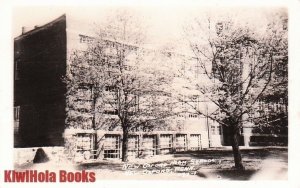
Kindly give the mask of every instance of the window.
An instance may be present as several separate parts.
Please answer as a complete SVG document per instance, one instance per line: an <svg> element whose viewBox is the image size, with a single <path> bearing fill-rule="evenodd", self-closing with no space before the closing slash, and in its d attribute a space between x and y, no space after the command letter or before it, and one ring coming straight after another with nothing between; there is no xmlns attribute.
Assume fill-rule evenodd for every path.
<svg viewBox="0 0 300 188"><path fill-rule="evenodd" d="M155 135L145 135L143 136L142 147L143 145L142 151L142 155L147 156L152 156L156 154L156 139Z"/></svg>
<svg viewBox="0 0 300 188"><path fill-rule="evenodd" d="M201 139L200 134L191 134L190 137L190 149L193 150L200 150L201 148Z"/></svg>
<svg viewBox="0 0 300 188"><path fill-rule="evenodd" d="M120 136L118 135L111 135L107 134L106 136L105 134L104 151L104 158L113 159L120 158Z"/></svg>
<svg viewBox="0 0 300 188"><path fill-rule="evenodd" d="M105 86L105 91L112 92L116 91L116 87L114 86Z"/></svg>
<svg viewBox="0 0 300 188"><path fill-rule="evenodd" d="M176 151L185 151L186 149L186 134L177 134L176 137Z"/></svg>
<svg viewBox="0 0 300 188"><path fill-rule="evenodd" d="M124 69L128 71L132 71L133 69L133 67L128 65L124 65Z"/></svg>
<svg viewBox="0 0 300 188"><path fill-rule="evenodd" d="M197 114L189 114L189 118L197 118Z"/></svg>
<svg viewBox="0 0 300 188"><path fill-rule="evenodd" d="M280 110L280 104L278 102L274 104L274 109L276 112Z"/></svg>
<svg viewBox="0 0 300 188"><path fill-rule="evenodd" d="M97 151L92 149L94 148L95 135L91 133L78 133L75 138L75 144L76 152L86 160L87 160L91 159L95 157L95 152Z"/></svg>
<svg viewBox="0 0 300 188"><path fill-rule="evenodd" d="M221 32L223 31L224 26L222 22L218 22L215 27L216 27L216 32L218 35L222 33Z"/></svg>
<svg viewBox="0 0 300 188"><path fill-rule="evenodd" d="M15 121L19 121L20 113L20 106L16 106L15 108L14 106L14 119Z"/></svg>
<svg viewBox="0 0 300 188"><path fill-rule="evenodd" d="M258 110L260 110L260 111L264 109L264 105L265 106L263 101L259 100L257 101L258 105Z"/></svg>
<svg viewBox="0 0 300 188"><path fill-rule="evenodd" d="M14 106L14 131L16 134L19 130L19 126L20 114L20 106L16 106L15 108Z"/></svg>
<svg viewBox="0 0 300 188"><path fill-rule="evenodd" d="M138 135L130 135L128 138L128 156L136 158L137 157L138 157L139 142L139 138Z"/></svg>
<svg viewBox="0 0 300 188"><path fill-rule="evenodd" d="M184 118L185 116L185 114L177 114L177 117L181 117Z"/></svg>
<svg viewBox="0 0 300 188"><path fill-rule="evenodd" d="M92 145L93 145L92 141L93 139L93 135L91 134L87 134L83 133L81 134L77 134L76 141L76 146L77 150L92 150Z"/></svg>
<svg viewBox="0 0 300 188"><path fill-rule="evenodd" d="M279 103L282 104L284 104L284 99L282 98L281 97Z"/></svg>
<svg viewBox="0 0 300 188"><path fill-rule="evenodd" d="M117 108L118 104L117 101L113 99L107 99L107 101L105 103L103 107L104 111L103 110L104 114L117 115L118 113L118 108L117 110L118 106Z"/></svg>
<svg viewBox="0 0 300 188"><path fill-rule="evenodd" d="M192 101L196 102L198 98L198 95L193 95L192 97Z"/></svg>
<svg viewBox="0 0 300 188"><path fill-rule="evenodd" d="M118 110L116 109L105 109L104 112L104 114L113 115L118 115Z"/></svg>
<svg viewBox="0 0 300 188"><path fill-rule="evenodd" d="M80 43L91 43L93 40L93 38L88 36L83 35L79 35L80 41Z"/></svg>
<svg viewBox="0 0 300 188"><path fill-rule="evenodd" d="M217 127L218 133L220 136L222 134L221 129L222 131L221 126L219 126Z"/></svg>
<svg viewBox="0 0 300 188"><path fill-rule="evenodd" d="M14 78L15 80L19 80L19 65L20 61L18 60L16 60L15 65Z"/></svg>
<svg viewBox="0 0 300 188"><path fill-rule="evenodd" d="M78 88L77 90L76 97L77 99L86 100L90 100L92 97L92 93L90 89L86 88Z"/></svg>
<svg viewBox="0 0 300 188"><path fill-rule="evenodd" d="M161 135L160 136L160 148L161 154L164 154L171 153L172 148L173 146L172 139L172 135L170 134L163 134Z"/></svg>
<svg viewBox="0 0 300 188"><path fill-rule="evenodd" d="M211 130L212 134L215 134L215 126L211 126Z"/></svg>
<svg viewBox="0 0 300 188"><path fill-rule="evenodd" d="M221 126L211 126L211 131L213 135L221 135Z"/></svg>

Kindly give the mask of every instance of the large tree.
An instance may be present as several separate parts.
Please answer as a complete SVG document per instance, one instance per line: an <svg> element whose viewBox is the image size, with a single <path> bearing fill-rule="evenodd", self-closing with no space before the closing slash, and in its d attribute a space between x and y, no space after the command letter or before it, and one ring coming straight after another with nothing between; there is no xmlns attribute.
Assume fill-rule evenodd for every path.
<svg viewBox="0 0 300 188"><path fill-rule="evenodd" d="M263 117L258 117L252 115L255 110L257 101L267 95L275 95L276 92L284 93L287 91L286 82L287 77L280 75L277 71L280 64L287 68L287 33L286 22L287 18L284 10L279 10L280 17L269 17L269 20L261 25L252 25L243 21L239 21L236 17L211 17L209 16L205 19L196 19L184 30L194 57L203 74L197 78L191 78L187 76L192 88L196 89L207 103L209 107L206 111L194 108L198 113L208 118L217 122L225 128L230 139L234 157L235 169L244 169L240 150L239 146L241 130L247 122L252 122L256 119L263 119ZM277 84L280 88L273 87ZM193 109L193 104L189 106Z"/></svg>
<svg viewBox="0 0 300 188"><path fill-rule="evenodd" d="M113 21L109 21L105 27L101 27L97 32L96 37L89 37L88 40L87 48L83 50L74 50L69 59L69 73L66 79L68 88L67 96L69 100L67 104L68 108L67 123L70 126L96 130L101 129L113 130L120 126L123 133L122 138L122 161L128 161L128 137L131 130L143 129L146 131L152 130L156 125L164 126L168 117L172 115L171 110L171 105L170 84L172 80L169 70L164 64L160 64L160 58L164 54L140 47L141 38L138 36L136 23L132 21L132 14L125 12L119 13L113 17ZM85 95L79 104L77 103L80 88L84 88L85 91L89 91L89 95Z"/></svg>

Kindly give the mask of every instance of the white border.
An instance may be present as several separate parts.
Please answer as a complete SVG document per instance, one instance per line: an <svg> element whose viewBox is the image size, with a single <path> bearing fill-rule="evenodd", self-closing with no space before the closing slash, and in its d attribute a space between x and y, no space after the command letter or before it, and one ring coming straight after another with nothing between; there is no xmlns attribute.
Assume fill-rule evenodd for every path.
<svg viewBox="0 0 300 188"><path fill-rule="evenodd" d="M184 1L176 0L163 0L165 1L153 0L149 1L143 0L129 0L93 1L69 0L65 1L55 0L48 0L44 1L36 0L26 1L20 0L8 1L0 1L0 58L1 62L0 67L0 143L0 183L3 184L3 169L13 169L12 159L13 137L12 120L13 108L13 81L12 77L13 69L13 56L12 19L12 9L16 6L64 6L109 5L116 5L135 6L139 5L148 6L182 6L189 4L208 6L285 6L289 7L289 170L288 181L247 181L243 182L237 181L147 181L97 181L97 183L83 184L61 184L61 186L76 187L86 186L91 187L161 187L169 186L176 187L221 187L226 186L247 188L272 186L273 187L300 187L299 172L299 167L300 154L299 150L300 116L300 100L297 94L300 94L300 61L299 57L300 51L300 42L299 38L300 30L300 1L294 0L290 1L276 0L261 1L259 0L237 1L239 0L225 1L214 0L212 1L204 1L188 0ZM52 187L59 184L44 184L21 183L6 184L2 187L36 187L41 186L48 187Z"/></svg>

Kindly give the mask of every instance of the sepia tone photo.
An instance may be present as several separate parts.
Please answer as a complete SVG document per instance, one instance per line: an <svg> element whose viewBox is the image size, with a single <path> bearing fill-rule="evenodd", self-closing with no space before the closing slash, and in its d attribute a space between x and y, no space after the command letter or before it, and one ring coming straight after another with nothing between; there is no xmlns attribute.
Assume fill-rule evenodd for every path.
<svg viewBox="0 0 300 188"><path fill-rule="evenodd" d="M121 179L168 180L287 180L288 162L288 9L284 7L188 7L141 6L73 7L15 7L13 12L14 56L14 170L35 172L50 171L81 172L94 173L94 179L89 175L89 180L117 180ZM38 17L25 16L28 12L37 13ZM77 180L70 178L70 182Z"/></svg>

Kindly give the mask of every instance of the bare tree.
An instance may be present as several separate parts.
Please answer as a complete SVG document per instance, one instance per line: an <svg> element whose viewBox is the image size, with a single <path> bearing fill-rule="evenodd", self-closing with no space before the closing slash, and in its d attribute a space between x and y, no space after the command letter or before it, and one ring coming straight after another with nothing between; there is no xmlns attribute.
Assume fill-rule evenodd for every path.
<svg viewBox="0 0 300 188"><path fill-rule="evenodd" d="M263 31L258 31L250 25L240 22L235 18L231 17L224 19L216 19L207 16L206 20L197 19L184 30L194 57L203 74L197 79L187 77L191 84L202 96L210 106L207 111L201 110L194 108L197 113L217 122L229 131L228 132L233 152L235 165L235 169L244 169L241 154L239 147L240 136L242 127L248 122L252 122L255 118L263 118L253 116L256 102L268 92L274 93L274 89L270 89L275 77L280 75L275 75L274 72L280 60L287 64L287 31L282 22L282 19L269 21L269 24L265 26ZM278 21L281 24L273 24ZM194 106L190 105L191 109Z"/></svg>

